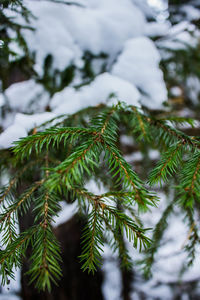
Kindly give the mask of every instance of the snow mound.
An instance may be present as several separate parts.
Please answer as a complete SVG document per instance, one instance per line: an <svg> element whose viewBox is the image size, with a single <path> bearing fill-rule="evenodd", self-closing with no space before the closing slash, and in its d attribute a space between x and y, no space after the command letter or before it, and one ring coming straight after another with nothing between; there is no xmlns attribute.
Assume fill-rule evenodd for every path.
<svg viewBox="0 0 200 300"><path fill-rule="evenodd" d="M10 147L14 145L11 144L15 141L20 139L19 138L27 136L27 132L25 128L19 124L15 124L14 122L14 124L8 127L4 132L0 134L0 149L5 149Z"/></svg>
<svg viewBox="0 0 200 300"><path fill-rule="evenodd" d="M75 113L78 109L82 109L88 106L93 106L97 105L101 103L105 103L109 105L115 104L119 101L117 100L124 101L130 105L139 106L139 102L140 94L136 88L130 83L116 76L112 75L108 73L103 73L95 78L95 80L90 84L81 88L81 89L77 91L72 88L66 88L61 92L55 94L52 100L50 105L54 113L58 115L65 113L70 114Z"/></svg>
<svg viewBox="0 0 200 300"><path fill-rule="evenodd" d="M54 118L56 115L52 113L47 112L43 112L45 113L30 115L23 114L21 113L17 113L14 120L13 124L9 126L6 130L0 134L0 149L4 149L13 146L13 142L18 140L23 137L25 137L28 135L28 131L29 131L35 127L39 126L45 122L49 120Z"/></svg>
<svg viewBox="0 0 200 300"><path fill-rule="evenodd" d="M112 74L119 76L130 82L138 88L144 94L141 100L143 104L152 109L158 109L162 107L162 103L167 100L167 92L166 87L163 80L163 74L159 68L160 56L153 42L149 38L145 37L139 37L130 40L126 42L123 50L117 61L113 67Z"/></svg>
<svg viewBox="0 0 200 300"><path fill-rule="evenodd" d="M128 0L118 0L117 2L113 0L107 0L105 1L86 1L83 7L74 5L70 6L63 4L58 4L49 2L29 1L25 3L36 18L31 20L31 26L36 29L35 31L23 30L24 36L32 52L36 54L36 64L35 68L39 74L43 74L43 65L45 57L50 53L53 57L53 68L63 70L72 63L79 66L83 52L86 50L95 54L106 53L110 55L114 55L121 50L123 43L128 39L144 34L145 26L145 17L141 10L135 5Z"/></svg>
<svg viewBox="0 0 200 300"><path fill-rule="evenodd" d="M4 96L9 106L13 111L28 112L32 112L34 111L41 112L45 109L44 108L48 103L49 99L49 95L44 89L42 85L35 82L35 80L31 79L29 80L13 84L5 91Z"/></svg>

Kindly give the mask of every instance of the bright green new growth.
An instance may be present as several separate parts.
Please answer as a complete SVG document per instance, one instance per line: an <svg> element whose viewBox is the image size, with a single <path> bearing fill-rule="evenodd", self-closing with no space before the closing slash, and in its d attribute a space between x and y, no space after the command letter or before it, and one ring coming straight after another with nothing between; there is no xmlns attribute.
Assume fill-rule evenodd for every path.
<svg viewBox="0 0 200 300"><path fill-rule="evenodd" d="M52 127L24 138L17 142L13 149L14 155L10 168L18 168L19 172L11 179L9 185L2 190L0 201L2 208L0 219L0 228L3 233L1 244L0 258L2 282L4 285L9 277L13 277L13 269L20 267L28 246L32 248L31 265L28 273L38 289L51 289L51 282L57 282L62 274L59 263L61 260L59 244L53 234L52 225L55 217L60 209L59 202L64 199L71 203L76 201L79 213L86 219L86 225L82 237L82 254L80 258L83 270L93 272L101 265L103 248L105 242L109 243L114 251L117 249L123 265L129 267L131 263L127 250L123 248L119 233L125 236L139 250L146 249L148 253L145 268L149 271L166 225L167 218L173 207L173 203L169 206L155 229L152 242L146 234L147 229L143 228L138 216L139 212L148 210L149 206L155 206L158 200L155 194L148 190L148 185L140 179L138 175L126 161L121 153L119 138L121 127L125 128L128 135L134 136L139 144L148 144L161 150L162 156L155 168L151 171L148 181L152 185L159 182L165 182L178 173L177 197L179 202L188 214L190 209L190 225L192 217L192 210L200 195L199 189L200 181L200 163L199 140L188 136L182 132L170 126L168 122L177 123L193 122L184 118L157 119L142 113L138 108L119 103L112 107L101 106L84 110L72 116L63 117L62 122L58 117L58 123ZM34 217L33 226L26 231L19 234L16 229L16 225L20 217L31 210ZM32 180L33 184L21 193L16 193L20 178L23 182L23 175L32 168L35 172ZM99 195L95 195L86 189L86 183L91 179L101 182L108 191ZM192 254L197 240L196 235L194 242L188 249ZM105 231L110 233L111 239L105 236ZM92 119L88 123L88 116Z"/></svg>

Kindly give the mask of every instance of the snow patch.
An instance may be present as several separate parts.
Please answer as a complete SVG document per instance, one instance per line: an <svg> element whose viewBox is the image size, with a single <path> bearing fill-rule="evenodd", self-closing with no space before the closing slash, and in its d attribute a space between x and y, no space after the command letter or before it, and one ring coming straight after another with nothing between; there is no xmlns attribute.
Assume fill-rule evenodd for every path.
<svg viewBox="0 0 200 300"><path fill-rule="evenodd" d="M31 79L30 80L17 83L13 84L5 90L5 91L4 95L8 104L11 109L15 111L26 112L26 113L35 111L40 112L42 112L47 104L48 104L49 99L49 95L44 89L42 85L35 82L35 80Z"/></svg>
<svg viewBox="0 0 200 300"><path fill-rule="evenodd" d="M141 100L142 104L143 104L152 109L156 109L163 108L162 103L167 100L167 92L166 87L163 80L163 75L161 71L158 67L160 60L160 56L154 44L151 40L146 37L141 37L133 39L126 42L123 50L112 70L112 74L119 76L130 82L138 88L143 92L143 96Z"/></svg>
<svg viewBox="0 0 200 300"><path fill-rule="evenodd" d="M0 149L5 149L10 147L13 146L13 142L18 140L22 137L26 137L27 136L27 132L25 128L19 124L14 124L10 126L4 131L4 132L0 134Z"/></svg>
<svg viewBox="0 0 200 300"><path fill-rule="evenodd" d="M21 113L17 113L14 120L13 124L9 126L6 130L0 134L0 149L4 149L13 146L13 142L18 140L21 138L26 137L29 131L35 127L39 126L45 122L54 118L56 115L52 113L47 112L43 112L45 113L30 115L23 114Z"/></svg>
<svg viewBox="0 0 200 300"><path fill-rule="evenodd" d="M115 104L119 101L124 101L128 104L136 106L140 106L139 103L140 94L134 85L125 80L113 75L107 73L103 73L95 78L95 79L92 83L77 90L73 88L66 88L62 91L54 95L51 101L50 106L55 114L64 114L62 113L72 114L81 109L85 108L89 106L95 106L101 103L104 103L110 105Z"/></svg>
<svg viewBox="0 0 200 300"><path fill-rule="evenodd" d="M104 257L102 269L104 273L104 279L102 287L102 290L104 297L105 300L110 300L112 299L117 300L121 300L121 295L120 297L122 285L121 280L121 276L118 264L118 260L117 259L113 257L113 253L112 252L108 246L104 246L104 250L103 259Z"/></svg>
<svg viewBox="0 0 200 300"><path fill-rule="evenodd" d="M54 222L51 224L55 227L59 226L59 225L64 223L71 219L77 211L77 206L76 202L75 202L71 204L66 203L65 201L58 202L60 203L61 209L58 213L58 214L54 219L55 222Z"/></svg>

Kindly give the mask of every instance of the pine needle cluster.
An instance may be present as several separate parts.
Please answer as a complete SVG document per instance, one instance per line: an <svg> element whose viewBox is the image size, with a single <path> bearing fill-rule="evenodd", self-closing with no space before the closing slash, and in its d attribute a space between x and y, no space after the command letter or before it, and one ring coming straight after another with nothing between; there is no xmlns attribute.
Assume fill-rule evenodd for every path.
<svg viewBox="0 0 200 300"><path fill-rule="evenodd" d="M3 233L1 242L0 259L2 283L4 284L14 276L13 270L21 266L28 247L32 248L31 265L28 274L39 290L51 289L51 283L57 282L62 274L60 265L61 257L60 246L53 233L53 225L54 219L60 209L59 202L66 198L69 203L76 202L79 213L85 217L86 225L82 237L82 253L80 257L83 271L93 272L101 265L104 243L109 243L113 250L118 252L122 262L125 266L130 267L130 258L126 249L122 251L120 239L120 234L132 243L133 247L140 250L144 249L148 250L148 258L145 262L145 267L150 267L154 260L154 256L167 223L167 218L176 202L190 215L190 222L193 215L193 211L200 195L200 155L198 138L188 136L176 128L173 124L192 123L191 119L176 118L166 119L153 117L132 106L128 106L122 102L112 107L101 106L88 108L70 116L63 116L48 122L24 138L16 142L12 150L1 150L11 156L2 162L2 170L12 177L8 185L2 188L0 201L1 205L0 224L0 229ZM119 145L120 128L125 128L127 134L133 136L138 144L150 145L158 149L161 153L161 159L149 174L148 180L142 180L133 168L124 158ZM176 175L178 183L176 187L177 201L170 204L154 231L152 242L148 234L149 228L144 228L138 216L140 212L146 211L152 206L156 206L158 202L156 194L150 191L149 186L159 183L164 184ZM34 218L33 225L24 232L18 232L19 219L30 210ZM86 184L91 179L102 182L108 192L101 194L94 194L86 188ZM26 181L28 176L32 183L21 193L19 187L22 182ZM188 248L191 253L198 239L196 233L194 241ZM12 170L18 170L14 176ZM108 232L112 238L105 236Z"/></svg>

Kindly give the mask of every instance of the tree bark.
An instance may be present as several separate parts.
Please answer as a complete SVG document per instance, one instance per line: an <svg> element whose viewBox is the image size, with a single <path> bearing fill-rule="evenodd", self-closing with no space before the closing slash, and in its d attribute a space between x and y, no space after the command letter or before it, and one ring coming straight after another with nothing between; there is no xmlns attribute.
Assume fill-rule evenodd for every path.
<svg viewBox="0 0 200 300"><path fill-rule="evenodd" d="M24 274L27 272L29 265L28 259L26 259L23 265L22 270L21 283L22 287L22 291L21 295L23 300L70 300L103 300L103 297L101 289L102 281L103 281L102 274L99 270L93 275L88 273L81 270L81 265L78 257L81 253L81 231L85 223L77 216L75 216L67 222L55 228L55 234L57 238L60 243L62 252L62 270L63 276L59 282L58 281L58 286L52 285L52 293L44 292L39 292L34 288L34 284L28 285L29 278ZM28 220L24 220L25 224ZM31 256L29 252L27 256Z"/></svg>

